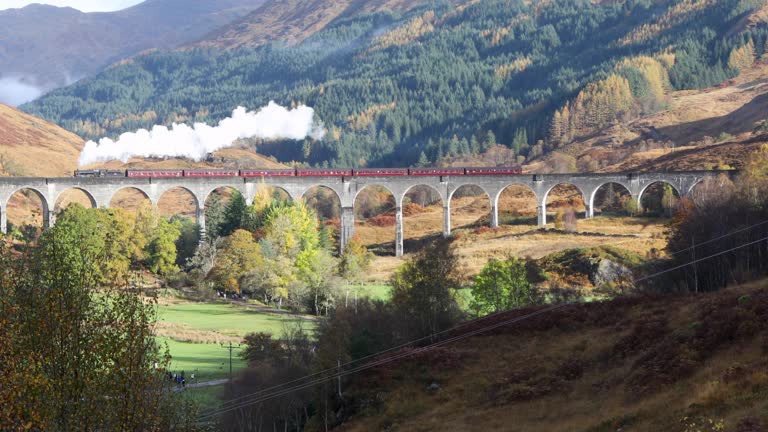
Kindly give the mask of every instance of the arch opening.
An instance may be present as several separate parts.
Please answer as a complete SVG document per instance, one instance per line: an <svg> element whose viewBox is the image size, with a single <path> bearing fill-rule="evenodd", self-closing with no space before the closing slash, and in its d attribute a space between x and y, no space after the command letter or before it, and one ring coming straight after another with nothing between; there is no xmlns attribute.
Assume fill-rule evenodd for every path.
<svg viewBox="0 0 768 432"><path fill-rule="evenodd" d="M262 202L267 203L273 201L285 202L292 201L292 198L285 188L281 187L260 183L256 187L256 192L253 202Z"/></svg>
<svg viewBox="0 0 768 432"><path fill-rule="evenodd" d="M600 186L595 190L591 199L591 208L594 216L636 216L640 210L637 207L636 202L632 197L630 192L624 185L613 182L609 182Z"/></svg>
<svg viewBox="0 0 768 432"><path fill-rule="evenodd" d="M403 239L403 252L416 250L424 246L426 242L443 235L444 222L443 201L441 194L433 187L426 185L415 185L405 192L402 202L402 209L403 225L402 229Z"/></svg>
<svg viewBox="0 0 768 432"><path fill-rule="evenodd" d="M341 214L341 201L337 193L332 189L326 186L318 185L310 188L305 192L302 197L305 203L309 208L313 209L318 217L322 221L338 221Z"/></svg>
<svg viewBox="0 0 768 432"><path fill-rule="evenodd" d="M195 196L189 189L182 187L174 187L166 191L159 197L157 205L158 213L162 216L167 218L180 217L192 220L197 222L199 205Z"/></svg>
<svg viewBox="0 0 768 432"><path fill-rule="evenodd" d="M723 206L732 198L736 191L736 187L731 179L723 173L716 177L708 177L697 183L691 188L689 196L694 205L699 208L716 207Z"/></svg>
<svg viewBox="0 0 768 432"><path fill-rule="evenodd" d="M49 212L48 204L43 194L39 191L33 188L23 188L14 192L9 198L3 209L6 213L7 231L12 239L31 241L36 241L39 237L48 222Z"/></svg>
<svg viewBox="0 0 768 432"><path fill-rule="evenodd" d="M239 225L240 221L228 220L227 212L230 212L230 208L237 199L243 209L240 211L245 211L245 200L240 191L233 187L229 186L224 186L215 189L209 193L205 199L204 206L205 230L207 235L215 237L226 235L238 228L233 225Z"/></svg>
<svg viewBox="0 0 768 432"><path fill-rule="evenodd" d="M487 193L479 185L461 185L451 194L450 203L451 224L453 228L466 227L476 227L482 225L492 225L491 206L491 202Z"/></svg>
<svg viewBox="0 0 768 432"><path fill-rule="evenodd" d="M640 211L644 216L669 218L673 216L679 205L680 201L680 195L676 188L669 183L662 181L658 181L650 184L640 192L639 199Z"/></svg>
<svg viewBox="0 0 768 432"><path fill-rule="evenodd" d="M147 205L152 206L152 203L148 195L140 189L132 187L126 187L120 189L113 194L109 204L109 208L120 208L128 211L135 212L139 210L143 206Z"/></svg>
<svg viewBox="0 0 768 432"><path fill-rule="evenodd" d="M586 213L586 208L584 194L578 187L570 183L561 183L556 185L548 191L545 197L545 203L548 221L554 221L556 229L562 229L568 231L576 231L577 227L577 220L579 216L584 217Z"/></svg>
<svg viewBox="0 0 768 432"><path fill-rule="evenodd" d="M353 238L359 241L377 255L395 255L395 248L396 234L395 230L396 222L396 202L394 194L387 187L376 185L368 185L358 192L354 200L355 222L355 234Z"/></svg>
<svg viewBox="0 0 768 432"><path fill-rule="evenodd" d="M518 184L512 184L504 188L499 195L497 199L497 206L499 214L499 225L537 225L537 198L533 190L529 186Z"/></svg>
<svg viewBox="0 0 768 432"><path fill-rule="evenodd" d="M69 188L61 193L56 200L54 207L54 213L58 215L62 211L72 204L78 204L86 208L96 208L96 202L92 195L88 192L80 188Z"/></svg>
<svg viewBox="0 0 768 432"><path fill-rule="evenodd" d="M320 236L327 241L331 241L334 249L340 250L341 216L341 201L337 193L332 189L326 186L318 185L310 188L303 194L302 198L307 207L313 210L317 217L321 228Z"/></svg>

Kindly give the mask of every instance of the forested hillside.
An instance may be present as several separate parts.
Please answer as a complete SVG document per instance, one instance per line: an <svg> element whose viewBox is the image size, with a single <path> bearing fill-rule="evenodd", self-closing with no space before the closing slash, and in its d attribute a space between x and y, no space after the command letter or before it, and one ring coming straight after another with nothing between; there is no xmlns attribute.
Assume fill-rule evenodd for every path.
<svg viewBox="0 0 768 432"><path fill-rule="evenodd" d="M341 17L293 47L279 41L259 47L225 51L199 48L185 51L150 53L23 106L25 110L55 122L89 139L162 123L202 121L211 123L229 115L238 104L254 109L272 100L282 104L304 103L313 106L330 131L322 141L256 143L258 151L288 162L292 160L318 165L406 165L436 163L446 157L481 153L498 142L510 146L518 163L551 151L569 140L622 120L664 109L668 91L716 85L737 75L765 52L767 29L758 11L765 6L765 0L629 0L622 2L595 2L584 0L477 0L458 5L442 2L416 8L406 13L383 11Z"/></svg>

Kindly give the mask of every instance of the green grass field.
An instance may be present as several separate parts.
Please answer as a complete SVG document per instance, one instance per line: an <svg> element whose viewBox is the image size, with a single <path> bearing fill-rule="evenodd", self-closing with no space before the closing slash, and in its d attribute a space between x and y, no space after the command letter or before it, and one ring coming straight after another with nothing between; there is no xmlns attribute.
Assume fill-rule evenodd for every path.
<svg viewBox="0 0 768 432"><path fill-rule="evenodd" d="M365 284L360 287L360 295L365 298L369 298L373 300L377 300L386 301L390 300L391 294L391 288L389 285L381 284Z"/></svg>
<svg viewBox="0 0 768 432"><path fill-rule="evenodd" d="M158 321L179 326L184 329L203 332L202 340L196 343L176 340L172 337L158 337L159 343L167 345L172 358L170 368L176 372L184 371L188 377L193 371L199 382L229 377L229 351L218 343L205 343L205 335L217 335L234 336L240 338L251 332L270 332L276 337L282 336L286 326L301 322L305 330L312 332L316 326L314 322L294 315L270 313L247 307L223 303L181 303L158 306ZM233 371L244 368L246 364L239 356L240 349L235 349L233 353Z"/></svg>
<svg viewBox="0 0 768 432"><path fill-rule="evenodd" d="M229 350L220 344L179 342L163 337L157 337L162 347L167 345L172 357L170 366L170 370L177 373L184 371L187 378L193 372L198 382L202 382L229 377ZM243 368L247 365L239 355L241 349L234 349L232 357L233 372Z"/></svg>
<svg viewBox="0 0 768 432"><path fill-rule="evenodd" d="M314 323L290 314L278 314L265 312L243 306L226 303L178 303L180 304L162 305L158 307L158 320L176 324L180 324L196 330L203 330L216 332L224 335L241 337L248 333L257 331L268 332L278 336L282 334L286 324L291 323L303 322L307 329L314 328Z"/></svg>

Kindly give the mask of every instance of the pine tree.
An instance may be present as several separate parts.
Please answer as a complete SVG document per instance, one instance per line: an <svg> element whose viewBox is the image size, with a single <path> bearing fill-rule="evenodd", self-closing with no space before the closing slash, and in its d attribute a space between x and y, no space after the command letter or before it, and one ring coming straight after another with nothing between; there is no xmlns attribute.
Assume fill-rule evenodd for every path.
<svg viewBox="0 0 768 432"><path fill-rule="evenodd" d="M423 150L420 154L417 164L416 163L417 167L428 167L430 164L430 162L426 155L424 151Z"/></svg>

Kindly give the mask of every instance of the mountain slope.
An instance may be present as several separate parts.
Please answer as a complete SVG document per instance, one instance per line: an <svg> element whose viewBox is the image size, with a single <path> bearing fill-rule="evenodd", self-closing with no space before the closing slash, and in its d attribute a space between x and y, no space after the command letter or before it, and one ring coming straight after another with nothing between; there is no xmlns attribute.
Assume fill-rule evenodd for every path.
<svg viewBox="0 0 768 432"><path fill-rule="evenodd" d="M768 293L766 280L751 285L708 295L640 297L569 306L426 352L414 352L411 357L353 376L351 386L329 411L343 414L347 421L332 430L350 432L374 430L405 431L462 431L471 430L603 432L616 431L762 431L768 423L768 364L766 360ZM466 333L526 314L531 309L502 314L459 330Z"/></svg>
<svg viewBox="0 0 768 432"><path fill-rule="evenodd" d="M26 84L42 91L68 84L75 80L94 74L114 62L152 48L171 48L198 38L213 30L245 15L260 5L265 0L149 0L125 10L103 13L83 13L74 9L35 4L23 8L0 11L0 79L5 79L5 95L0 93L0 102L9 100L13 85Z"/></svg>
<svg viewBox="0 0 768 432"><path fill-rule="evenodd" d="M77 165L77 159L84 144L82 138L55 125L17 110L6 105L0 103L0 175L7 176L70 176Z"/></svg>
<svg viewBox="0 0 768 432"><path fill-rule="evenodd" d="M150 53L24 106L24 110L49 119L89 139L172 122L218 122L239 105L254 108L273 100L281 104L304 103L312 107L330 131L323 141L259 143L258 151L285 161L344 166L412 165L418 163L436 163L450 157L477 155L502 142L513 150L500 164L533 161L558 147L550 138L553 114L585 91L598 125L611 124L639 111L651 90L663 92L714 86L736 76L741 63L731 66L731 57L750 46L754 57L765 52L768 27L756 17L763 0L690 1L686 0L631 0L626 2L481 0L460 5L428 4L403 12L381 11L340 17L292 47L280 41L256 48L233 49L222 52L196 49L180 52ZM646 61L663 68L667 81L650 83L643 74ZM622 117L600 105L605 101L619 100ZM651 110L663 105L664 93L649 104Z"/></svg>
<svg viewBox="0 0 768 432"><path fill-rule="evenodd" d="M280 41L290 45L294 45L322 30L339 17L350 17L382 11L405 11L429 2L429 0L339 0L332 1L324 0L284 0L268 2L258 9L233 23L213 32L200 41L193 43L191 47L236 49L246 47L257 47L273 41Z"/></svg>
<svg viewBox="0 0 768 432"><path fill-rule="evenodd" d="M33 176L48 177L71 176L74 170L78 169L78 161L84 142L82 138L53 124L20 111L4 104L0 104L0 176ZM124 164L119 161L92 165L85 168L124 169L176 169L209 168L283 168L286 167L245 147L234 147L220 150L211 155L208 161L196 162L190 160L174 159L163 160L135 158Z"/></svg>
<svg viewBox="0 0 768 432"><path fill-rule="evenodd" d="M557 160L564 154L573 157L576 165L586 171L629 171L710 169L720 167L740 168L748 158L749 154L768 142L768 62L761 61L724 85L697 90L672 91L667 97L667 107L659 112L618 124L560 146L552 155L546 156L530 164L530 169L539 172L554 169L557 165Z"/></svg>

